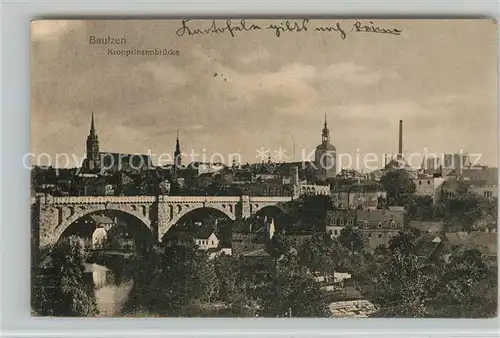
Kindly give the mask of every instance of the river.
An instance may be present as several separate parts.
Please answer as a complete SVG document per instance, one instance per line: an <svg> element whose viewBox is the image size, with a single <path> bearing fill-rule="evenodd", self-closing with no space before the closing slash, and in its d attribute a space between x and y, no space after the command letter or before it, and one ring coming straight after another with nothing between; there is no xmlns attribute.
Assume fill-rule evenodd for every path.
<svg viewBox="0 0 500 338"><path fill-rule="evenodd" d="M95 295L98 308L101 316L110 317L121 315L126 303L130 298L134 283L133 279L126 279L116 278L116 276L111 270L104 266L94 263L84 263L85 273L91 275L91 278L86 278L93 286L95 290Z"/></svg>

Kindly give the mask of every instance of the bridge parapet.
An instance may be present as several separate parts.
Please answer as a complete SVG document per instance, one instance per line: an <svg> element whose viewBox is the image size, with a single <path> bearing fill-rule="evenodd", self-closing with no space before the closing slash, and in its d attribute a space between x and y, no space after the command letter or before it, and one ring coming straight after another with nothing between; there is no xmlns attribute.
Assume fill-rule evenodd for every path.
<svg viewBox="0 0 500 338"><path fill-rule="evenodd" d="M94 204L107 203L120 204L143 203L153 203L157 199L153 196L70 196L68 197L53 197L51 201L54 204Z"/></svg>
<svg viewBox="0 0 500 338"><path fill-rule="evenodd" d="M235 203L240 201L240 196L162 196L161 201L175 203L198 203L209 202L224 203L222 202L231 203Z"/></svg>
<svg viewBox="0 0 500 338"><path fill-rule="evenodd" d="M294 199L290 196L251 196L250 198L250 202L271 203L279 203L288 202Z"/></svg>

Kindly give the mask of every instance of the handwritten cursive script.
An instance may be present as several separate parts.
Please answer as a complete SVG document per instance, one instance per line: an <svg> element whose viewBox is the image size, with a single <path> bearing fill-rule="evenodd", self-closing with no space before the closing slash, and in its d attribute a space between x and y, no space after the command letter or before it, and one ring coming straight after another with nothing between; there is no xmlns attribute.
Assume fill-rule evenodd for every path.
<svg viewBox="0 0 500 338"><path fill-rule="evenodd" d="M284 20L278 23L272 23L266 26L261 26L257 24L252 24L243 19L234 21L230 19L222 20L218 21L214 19L211 21L211 25L205 28L194 27L190 25L190 19L185 19L181 21L181 27L176 30L177 36L207 35L216 34L228 34L234 38L240 32L244 32L270 30L274 32L275 36L279 38L284 33L297 33L311 31L321 33L337 33L343 41L352 33L376 33L394 35L402 35L403 29L382 27L376 25L373 21L369 21L368 24L360 21L356 21L349 30L344 29L339 21L331 25L318 25L314 26L309 19L297 20Z"/></svg>
<svg viewBox="0 0 500 338"><path fill-rule="evenodd" d="M192 20L189 19L184 19L181 23L182 26L176 31L177 36L192 35L205 35L210 34L229 33L233 37L235 37L235 32L258 30L262 29L260 26L252 24L247 25L246 21L244 19L240 20L235 26L231 19L226 19L222 27L217 26L216 19L212 20L212 23L210 27L205 29L191 28L188 26L188 22Z"/></svg>
<svg viewBox="0 0 500 338"><path fill-rule="evenodd" d="M335 25L329 26L320 26L315 28L315 31L320 32L338 32L340 35L342 40L344 40L347 38L347 34L345 30L343 29L342 28L339 22L338 21Z"/></svg>
<svg viewBox="0 0 500 338"><path fill-rule="evenodd" d="M399 35L403 32L402 31L401 29L391 28L382 28L380 27L375 25L374 22L370 21L368 25L361 23L360 21L356 21L352 27L351 32L353 31L358 32L377 33L388 34Z"/></svg>
<svg viewBox="0 0 500 338"><path fill-rule="evenodd" d="M277 25L275 24L271 24L265 28L274 30L277 37L280 37L281 33L284 32L296 32L307 31L308 29L307 24L308 26L309 20L307 19L303 19L300 23L296 21L292 21L288 20L284 21Z"/></svg>

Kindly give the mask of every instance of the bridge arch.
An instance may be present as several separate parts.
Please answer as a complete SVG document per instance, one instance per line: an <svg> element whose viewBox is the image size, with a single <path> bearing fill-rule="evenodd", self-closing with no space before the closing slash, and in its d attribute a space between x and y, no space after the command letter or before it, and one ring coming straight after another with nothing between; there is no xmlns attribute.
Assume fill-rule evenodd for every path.
<svg viewBox="0 0 500 338"><path fill-rule="evenodd" d="M252 213L257 215L267 210L273 210L277 212L284 213L285 213L285 207L280 203L260 203L258 204L253 206L252 209Z"/></svg>
<svg viewBox="0 0 500 338"><path fill-rule="evenodd" d="M158 227L158 237L160 241L168 231L170 229L176 224L188 215L194 212L199 212L203 210L213 210L233 221L236 219L235 207L234 203L195 203L197 204L185 205L178 204L176 205L169 205L169 212L170 214L168 224L163 224Z"/></svg>
<svg viewBox="0 0 500 338"><path fill-rule="evenodd" d="M147 223L140 217L131 212L116 208L87 208L84 212L80 212L61 222L53 231L52 243L54 244L58 242L60 238L75 232L79 232L73 227L83 226L87 226L78 222L88 217L102 213L115 214L117 218L123 221L127 221L127 227L132 226L133 232L142 233L154 240L154 235L150 222Z"/></svg>
<svg viewBox="0 0 500 338"><path fill-rule="evenodd" d="M212 204L188 205L183 206L179 204L175 207L169 210L176 210L178 212L172 213L170 223L175 224L182 218L186 215L194 211L201 209L211 209L216 210L228 217L229 219L234 220L237 218L234 212L235 207L230 204L217 204Z"/></svg>

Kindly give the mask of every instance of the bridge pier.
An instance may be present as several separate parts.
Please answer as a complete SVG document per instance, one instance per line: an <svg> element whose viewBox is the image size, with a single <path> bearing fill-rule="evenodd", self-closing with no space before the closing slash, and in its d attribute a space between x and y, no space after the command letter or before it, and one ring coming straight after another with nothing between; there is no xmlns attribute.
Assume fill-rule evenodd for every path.
<svg viewBox="0 0 500 338"><path fill-rule="evenodd" d="M166 200L166 196L160 195L158 198L156 207L157 209L156 234L154 234L157 242L161 242L163 237L173 225L171 221L172 217L172 213Z"/></svg>
<svg viewBox="0 0 500 338"><path fill-rule="evenodd" d="M250 197L251 196L241 196L240 201L240 205L241 209L239 214L239 218L243 218L243 219L247 218L251 216Z"/></svg>

